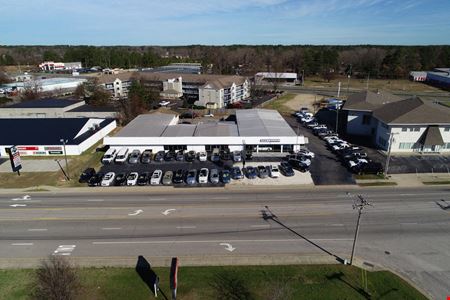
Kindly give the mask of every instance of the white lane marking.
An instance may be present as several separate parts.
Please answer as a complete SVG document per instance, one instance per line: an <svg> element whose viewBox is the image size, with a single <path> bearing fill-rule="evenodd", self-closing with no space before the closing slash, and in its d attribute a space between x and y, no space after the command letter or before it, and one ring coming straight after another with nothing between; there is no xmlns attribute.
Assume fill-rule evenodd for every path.
<svg viewBox="0 0 450 300"><path fill-rule="evenodd" d="M398 196L413 196L417 194L415 194L401 194Z"/></svg>
<svg viewBox="0 0 450 300"><path fill-rule="evenodd" d="M129 213L128 215L130 216L134 216L138 215L144 211L142 210L137 210L133 213Z"/></svg>
<svg viewBox="0 0 450 300"><path fill-rule="evenodd" d="M13 198L10 200L15 201L22 201L31 199L31 196L29 195L25 195L25 196L18 198Z"/></svg>
<svg viewBox="0 0 450 300"><path fill-rule="evenodd" d="M10 207L15 207L13 208L20 207L25 207L28 205L24 204L12 204L14 205L10 205Z"/></svg>
<svg viewBox="0 0 450 300"><path fill-rule="evenodd" d="M71 254L77 245L60 245L53 253L53 255L64 255L66 256L71 255Z"/></svg>
<svg viewBox="0 0 450 300"><path fill-rule="evenodd" d="M331 224L331 226L336 226L341 227L339 226L344 226L344 224Z"/></svg>
<svg viewBox="0 0 450 300"><path fill-rule="evenodd" d="M402 225L418 225L418 223L416 222L408 222L404 223L399 223Z"/></svg>
<svg viewBox="0 0 450 300"><path fill-rule="evenodd" d="M195 226L177 226L176 229L194 229L198 227Z"/></svg>
<svg viewBox="0 0 450 300"><path fill-rule="evenodd" d="M103 199L89 199L86 201L91 202L102 202L105 200Z"/></svg>
<svg viewBox="0 0 450 300"><path fill-rule="evenodd" d="M27 231L33 232L37 232L48 231L48 229L42 228L36 228L32 229L28 229Z"/></svg>
<svg viewBox="0 0 450 300"><path fill-rule="evenodd" d="M167 198L149 198L149 200L156 201L167 200Z"/></svg>
<svg viewBox="0 0 450 300"><path fill-rule="evenodd" d="M213 197L209 199L217 200L221 200L230 199L229 197Z"/></svg>
<svg viewBox="0 0 450 300"><path fill-rule="evenodd" d="M102 228L102 230L120 230L123 228L119 227L105 227L107 228Z"/></svg>
<svg viewBox="0 0 450 300"><path fill-rule="evenodd" d="M176 211L176 209L167 209L161 213L166 216L170 214L172 212Z"/></svg>
<svg viewBox="0 0 450 300"><path fill-rule="evenodd" d="M293 197L290 196L276 196L275 199L289 199Z"/></svg>
<svg viewBox="0 0 450 300"><path fill-rule="evenodd" d="M217 240L206 240L176 241L170 240L172 241L114 241L96 242L92 242L93 245L98 245L131 244L178 244L199 243L219 243L223 241ZM267 239L262 240L229 240L229 242L237 243L241 242L246 243L266 243L287 242L307 242L302 239L278 239L280 240L274 239L271 240ZM312 239L312 241L353 241L353 239Z"/></svg>
<svg viewBox="0 0 450 300"><path fill-rule="evenodd" d="M31 246L34 244L32 243L13 243L10 245L15 246Z"/></svg>
<svg viewBox="0 0 450 300"><path fill-rule="evenodd" d="M268 228L271 226L268 224L266 225L252 225L249 227L254 228Z"/></svg>
<svg viewBox="0 0 450 300"><path fill-rule="evenodd" d="M229 243L220 243L221 246L225 246L225 250L230 251L228 252L232 252L237 248L235 248Z"/></svg>

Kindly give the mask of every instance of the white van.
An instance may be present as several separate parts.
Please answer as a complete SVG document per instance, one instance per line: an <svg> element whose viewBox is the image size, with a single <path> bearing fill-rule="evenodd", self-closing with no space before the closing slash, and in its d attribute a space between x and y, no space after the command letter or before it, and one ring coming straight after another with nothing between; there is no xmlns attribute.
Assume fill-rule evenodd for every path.
<svg viewBox="0 0 450 300"><path fill-rule="evenodd" d="M114 159L116 155L117 151L116 149L112 148L111 148L107 150L102 159L102 163L104 164L108 164L112 162L113 162Z"/></svg>
<svg viewBox="0 0 450 300"><path fill-rule="evenodd" d="M121 148L117 154L115 158L115 162L118 163L123 163L127 161L128 155L128 148Z"/></svg>

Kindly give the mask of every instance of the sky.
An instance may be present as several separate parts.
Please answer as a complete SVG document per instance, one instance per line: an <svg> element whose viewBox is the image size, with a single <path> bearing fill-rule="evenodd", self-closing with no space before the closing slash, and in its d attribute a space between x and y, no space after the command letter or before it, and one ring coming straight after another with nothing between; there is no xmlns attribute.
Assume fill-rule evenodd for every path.
<svg viewBox="0 0 450 300"><path fill-rule="evenodd" d="M283 44L343 45L366 44L389 45L411 45L450 44L450 0L189 0L0 0L0 45L160 45L164 46L202 44L210 45L251 44Z"/></svg>

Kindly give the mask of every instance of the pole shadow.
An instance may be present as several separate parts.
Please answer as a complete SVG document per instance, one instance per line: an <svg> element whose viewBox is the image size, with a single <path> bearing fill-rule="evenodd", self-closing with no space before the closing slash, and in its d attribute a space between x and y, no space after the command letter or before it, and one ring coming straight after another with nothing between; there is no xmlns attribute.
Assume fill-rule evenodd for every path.
<svg viewBox="0 0 450 300"><path fill-rule="evenodd" d="M363 289L359 287L354 286L349 282L343 278L346 275L341 272L335 272L334 274L324 276L329 280L337 280L343 283L358 293L366 299L371 299L371 295Z"/></svg>

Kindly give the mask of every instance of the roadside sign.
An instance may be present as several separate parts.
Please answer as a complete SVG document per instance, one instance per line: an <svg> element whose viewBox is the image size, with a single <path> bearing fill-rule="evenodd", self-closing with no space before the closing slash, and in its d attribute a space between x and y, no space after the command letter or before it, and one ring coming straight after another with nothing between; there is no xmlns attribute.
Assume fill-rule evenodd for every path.
<svg viewBox="0 0 450 300"><path fill-rule="evenodd" d="M141 255L139 255L135 270L139 275L140 277L149 288L151 290L155 297L157 297L157 293L159 290L159 278L155 272L152 269L149 262Z"/></svg>
<svg viewBox="0 0 450 300"><path fill-rule="evenodd" d="M172 299L174 300L176 299L177 289L177 277L179 265L179 261L177 257L173 257L171 262L170 277L170 288L172 291Z"/></svg>
<svg viewBox="0 0 450 300"><path fill-rule="evenodd" d="M16 146L12 146L12 147L6 149L9 155L12 168L12 171L15 172L19 172L22 168L20 154Z"/></svg>

